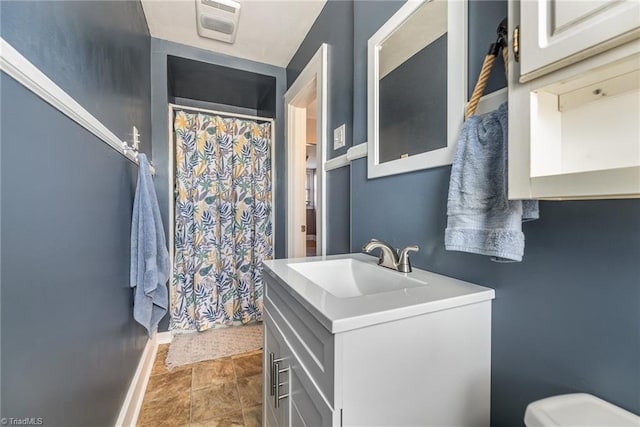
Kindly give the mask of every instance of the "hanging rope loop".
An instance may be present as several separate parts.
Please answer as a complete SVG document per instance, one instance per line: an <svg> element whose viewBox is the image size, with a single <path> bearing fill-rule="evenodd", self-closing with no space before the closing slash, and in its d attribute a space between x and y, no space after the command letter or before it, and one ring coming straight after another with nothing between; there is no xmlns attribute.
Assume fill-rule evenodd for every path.
<svg viewBox="0 0 640 427"><path fill-rule="evenodd" d="M491 44L488 52L484 59L478 80L474 88L465 113L465 120L475 114L476 109L485 89L493 66L497 57L498 53L502 50L505 72L505 77L508 77L508 32L507 19L505 18L500 23L497 29L497 38L496 42Z"/></svg>

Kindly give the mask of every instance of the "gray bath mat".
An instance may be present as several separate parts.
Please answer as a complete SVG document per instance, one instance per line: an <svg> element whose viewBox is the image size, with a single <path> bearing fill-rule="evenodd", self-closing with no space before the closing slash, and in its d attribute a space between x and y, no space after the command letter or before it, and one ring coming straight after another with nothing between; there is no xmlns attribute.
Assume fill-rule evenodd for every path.
<svg viewBox="0 0 640 427"><path fill-rule="evenodd" d="M167 368L171 369L181 366L207 360L212 360L261 349L263 345L263 323L255 323L250 325L215 328L203 332L180 334L175 335L170 345L166 361Z"/></svg>

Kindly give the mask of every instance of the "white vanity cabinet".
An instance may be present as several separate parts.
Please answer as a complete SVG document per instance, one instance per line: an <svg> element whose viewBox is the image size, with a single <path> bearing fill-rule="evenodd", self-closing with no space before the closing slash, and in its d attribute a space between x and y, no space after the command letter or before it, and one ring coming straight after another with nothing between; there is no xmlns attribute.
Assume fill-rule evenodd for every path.
<svg viewBox="0 0 640 427"><path fill-rule="evenodd" d="M595 0L585 1L509 0L510 49L509 68L509 198L514 199L575 199L640 197L640 3L636 0L605 1ZM517 28L519 37L518 61L515 56L513 44Z"/></svg>
<svg viewBox="0 0 640 427"><path fill-rule="evenodd" d="M265 271L264 325L265 329L264 366L264 425L269 427L296 426L406 426L429 425L488 426L490 405L490 364L491 302L493 290L433 274L435 278L453 282L450 291L457 297L442 299L447 293L436 283L429 289L415 289L415 295L409 289L398 289L393 292L339 299L287 266L300 260L267 261ZM375 265L376 258L360 255L368 264L384 273L383 268ZM411 301L409 306L392 308L394 301ZM353 307L352 313L346 314L343 308ZM275 392L271 392L273 383L279 383Z"/></svg>

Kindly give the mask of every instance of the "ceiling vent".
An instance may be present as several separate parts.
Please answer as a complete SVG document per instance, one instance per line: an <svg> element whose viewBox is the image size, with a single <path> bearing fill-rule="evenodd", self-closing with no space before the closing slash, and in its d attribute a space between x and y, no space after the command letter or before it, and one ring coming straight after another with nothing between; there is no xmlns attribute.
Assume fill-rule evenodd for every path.
<svg viewBox="0 0 640 427"><path fill-rule="evenodd" d="M196 0L197 29L200 36L222 41L228 43L234 43L236 36L237 29L240 12L240 4L232 0Z"/></svg>

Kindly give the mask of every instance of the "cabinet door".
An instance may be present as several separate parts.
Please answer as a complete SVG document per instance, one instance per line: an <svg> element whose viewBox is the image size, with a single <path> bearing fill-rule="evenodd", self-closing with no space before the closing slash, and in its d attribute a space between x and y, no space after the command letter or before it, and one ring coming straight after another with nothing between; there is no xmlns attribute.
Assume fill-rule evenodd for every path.
<svg viewBox="0 0 640 427"><path fill-rule="evenodd" d="M288 379L286 374L278 376L272 368L274 360L282 360L278 365L280 369L284 368L284 363L288 363L287 347L284 341L278 332L272 320L265 310L264 323L264 349L263 390L263 416L264 420L263 424L267 427L284 427L289 425L289 403L288 399L281 399L277 408L275 402L276 387L275 381L280 377L280 382L286 382L285 386L280 386L277 392L281 395L288 393Z"/></svg>
<svg viewBox="0 0 640 427"><path fill-rule="evenodd" d="M521 10L520 20L521 72L520 81L527 81L609 49L640 36L640 2L636 0L521 0L520 4Z"/></svg>
<svg viewBox="0 0 640 427"><path fill-rule="evenodd" d="M522 49L519 63L515 61L512 49L509 54L508 97L509 101L508 188L510 199L579 199L640 197L640 130L637 126L637 118L640 114L640 103L636 102L640 94L640 39L636 39L526 82L521 82L523 60L527 52ZM509 24L511 32L518 25L522 26L521 17L527 16L521 9L538 2L509 0Z"/></svg>
<svg viewBox="0 0 640 427"><path fill-rule="evenodd" d="M333 411L313 382L304 368L296 358L291 358L289 374L290 387L291 427L320 427L339 426L340 422L339 411Z"/></svg>
<svg viewBox="0 0 640 427"><path fill-rule="evenodd" d="M263 400L264 410L264 425L270 427L282 426L301 427L327 427L340 425L340 411L334 411L317 387L307 370L282 334L281 330L269 312L269 308L265 308L264 315L265 353L264 396ZM275 393L271 394L271 373L269 356L272 352L276 359L282 359L279 365L280 369L287 371L272 379L283 384L276 393L281 396L288 396L279 401L279 408L275 407Z"/></svg>

